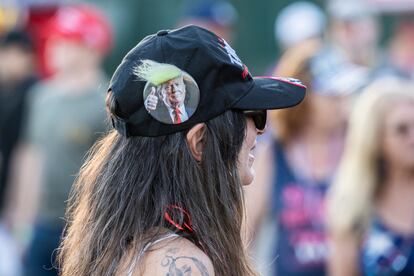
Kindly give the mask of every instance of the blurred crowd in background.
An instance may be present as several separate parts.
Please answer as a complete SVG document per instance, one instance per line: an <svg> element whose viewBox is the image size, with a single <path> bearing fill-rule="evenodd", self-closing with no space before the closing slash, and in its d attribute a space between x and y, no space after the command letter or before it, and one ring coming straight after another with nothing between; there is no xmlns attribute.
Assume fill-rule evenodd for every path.
<svg viewBox="0 0 414 276"><path fill-rule="evenodd" d="M105 114L104 101L109 76L125 52L145 36L163 28L171 29L189 24L196 24L211 30L230 43L255 75L270 75L298 78L308 86L308 93L303 103L292 109L269 112L267 133L259 138L255 160L256 179L245 191L246 217L243 235L260 275L414 275L414 0L239 1L209 0L187 1L79 1L1 0L0 5L0 276L29 275L57 275L58 269L54 259L65 222L63 218L71 186L89 148L109 127Z"/></svg>

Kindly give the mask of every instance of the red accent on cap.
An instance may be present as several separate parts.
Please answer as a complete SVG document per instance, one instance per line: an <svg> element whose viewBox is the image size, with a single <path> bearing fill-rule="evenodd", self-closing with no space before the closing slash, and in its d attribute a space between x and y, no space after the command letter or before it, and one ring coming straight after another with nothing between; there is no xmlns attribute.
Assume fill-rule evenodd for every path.
<svg viewBox="0 0 414 276"><path fill-rule="evenodd" d="M247 79L245 78L249 75L249 71L247 66L243 64L243 70L242 75L243 79Z"/></svg>
<svg viewBox="0 0 414 276"><path fill-rule="evenodd" d="M225 44L223 38L222 38L218 36L217 36L220 46L224 48L225 46Z"/></svg>
<svg viewBox="0 0 414 276"><path fill-rule="evenodd" d="M307 87L298 80L299 79L289 78L282 77L266 76L258 76L255 78L264 78L273 79L279 81L285 82L300 87L306 88Z"/></svg>

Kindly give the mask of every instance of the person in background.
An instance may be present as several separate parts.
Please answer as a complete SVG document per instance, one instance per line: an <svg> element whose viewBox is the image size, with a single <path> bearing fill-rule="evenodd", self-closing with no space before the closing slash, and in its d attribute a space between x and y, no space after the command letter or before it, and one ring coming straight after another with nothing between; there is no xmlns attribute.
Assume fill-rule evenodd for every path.
<svg viewBox="0 0 414 276"><path fill-rule="evenodd" d="M16 146L21 138L22 123L26 114L26 102L30 88L35 84L36 80L34 65L34 59L32 43L28 35L24 31L14 30L6 33L0 36L0 245L0 275L21 275L21 265L18 245L12 235L6 212L4 209L7 204L7 196L9 188L13 184L14 158L16 150Z"/></svg>
<svg viewBox="0 0 414 276"><path fill-rule="evenodd" d="M103 87L107 85L107 80L101 68L101 62L112 46L112 36L110 26L104 15L92 6L79 4L61 7L50 21L48 27L49 32L46 44L47 60L53 76L33 88L29 104L29 114L27 118L24 141L21 147L21 161L19 185L14 193L15 197L9 209L13 212L17 229L22 224L33 224L33 234L26 252L24 265L25 275L57 275L57 270L53 268L54 250L58 247L64 224L63 218L68 195L84 156L95 141L106 130L105 111L102 107L104 100Z"/></svg>
<svg viewBox="0 0 414 276"><path fill-rule="evenodd" d="M325 194L333 176L342 153L346 126L350 94L363 84L365 70L355 65L347 63L341 56L327 50L314 41L308 41L290 49L280 59L276 73L303 80L309 92L302 105L285 111L277 111L269 113L271 126L273 126L273 135L258 146L255 186L246 188L247 228L247 242L252 238L261 239L256 235L262 223L275 225L274 230L264 233L266 246L268 247L265 264L258 264L271 267L262 269L263 275L324 275L326 258L328 253L325 235L324 204ZM271 243L271 238L276 234L276 241Z"/></svg>
<svg viewBox="0 0 414 276"><path fill-rule="evenodd" d="M326 25L326 17L320 7L310 2L298 1L287 6L281 10L275 20L274 31L276 43L279 44L283 52L292 47L308 40L321 40L325 31Z"/></svg>
<svg viewBox="0 0 414 276"><path fill-rule="evenodd" d="M329 18L329 28L326 37L331 47L342 53L350 62L373 69L377 66L381 54L379 49L380 27L375 8L366 1L349 0L351 1L329 0L327 9Z"/></svg>
<svg viewBox="0 0 414 276"><path fill-rule="evenodd" d="M215 33L228 42L231 43L233 39L234 27L237 21L238 17L237 11L229 1L225 0L201 0L191 4L185 9L183 17L176 26L180 27L192 24L205 28Z"/></svg>
<svg viewBox="0 0 414 276"><path fill-rule="evenodd" d="M7 33L0 37L0 217L5 203L5 196L7 189L15 147L20 139L23 120L26 110L26 100L29 89L33 86L36 81L34 65L33 47L29 36L23 31L15 30Z"/></svg>
<svg viewBox="0 0 414 276"><path fill-rule="evenodd" d="M10 232L8 228L1 223L0 224L0 245L1 243L0 252L0 275L13 276L22 276L22 271L21 256L16 242Z"/></svg>
<svg viewBox="0 0 414 276"><path fill-rule="evenodd" d="M414 80L414 20L413 18L414 14L413 14L402 16L400 17L397 25L395 26L392 37L390 39L384 61L377 69L376 72L377 78L386 75L392 75L413 80Z"/></svg>
<svg viewBox="0 0 414 276"><path fill-rule="evenodd" d="M329 192L327 209L329 234L331 246L329 264L331 275L414 275L414 110L414 83L394 78L382 78L371 84L357 101L351 115L344 153L334 182Z"/></svg>
<svg viewBox="0 0 414 276"><path fill-rule="evenodd" d="M301 1L297 1L290 4L283 8L276 17L274 25L274 36L277 44L280 48L281 55L290 48L296 47L302 43L308 44L313 43L322 43L324 34L326 27L326 17L320 7L313 3ZM267 70L271 75L276 69L277 71L278 60L274 60ZM309 41L315 41L313 42L306 43Z"/></svg>
<svg viewBox="0 0 414 276"><path fill-rule="evenodd" d="M13 1L2 1L0 4L0 34L4 34L10 31L21 23L22 19L24 16L23 12L19 9L17 2Z"/></svg>

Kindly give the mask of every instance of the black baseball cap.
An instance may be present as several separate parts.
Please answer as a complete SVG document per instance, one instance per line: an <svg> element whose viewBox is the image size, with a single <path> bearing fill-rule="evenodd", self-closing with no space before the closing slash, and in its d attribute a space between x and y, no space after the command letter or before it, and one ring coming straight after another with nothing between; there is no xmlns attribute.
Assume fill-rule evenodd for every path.
<svg viewBox="0 0 414 276"><path fill-rule="evenodd" d="M198 123L205 122L231 109L240 110L262 110L286 108L299 104L305 96L306 87L297 80L288 78L264 77L252 77L247 68L227 42L210 31L194 25L190 25L176 30L163 30L148 36L136 45L124 58L112 77L108 91L112 91L116 101L118 110L117 115L110 118L115 129L124 136L161 136L188 129ZM155 107L147 104L150 94L159 96L155 100L155 104L168 106L171 102L168 93L180 90L179 85L175 87L145 80L137 74L137 68L143 67L147 68L148 64L165 65L176 68L181 72L180 76L184 76L184 85L187 89L185 97L190 99L191 108L184 110L183 120L174 121L174 107L165 108L165 120L153 112ZM168 122L170 115L172 121Z"/></svg>

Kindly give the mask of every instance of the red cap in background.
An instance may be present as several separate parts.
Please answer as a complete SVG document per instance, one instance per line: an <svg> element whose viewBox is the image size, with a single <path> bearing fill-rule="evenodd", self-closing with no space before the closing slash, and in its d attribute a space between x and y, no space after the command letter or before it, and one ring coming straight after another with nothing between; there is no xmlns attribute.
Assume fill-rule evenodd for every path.
<svg viewBox="0 0 414 276"><path fill-rule="evenodd" d="M93 6L85 4L75 4L62 6L58 5L40 6L34 6L29 8L27 28L34 42L37 58L38 72L41 77L47 77L54 73L46 66L46 45L49 40L55 38L63 38L72 39L90 46L95 50L104 55L108 54L112 47L113 43L113 34L111 26L105 15L97 8Z"/></svg>
<svg viewBox="0 0 414 276"><path fill-rule="evenodd" d="M110 25L104 14L103 14L97 9L89 5L82 4L76 5L64 6L58 9L55 15L51 18L45 31L45 37L52 38L60 37L68 39L72 39L89 46L104 55L108 53L112 46L113 41L112 32Z"/></svg>

